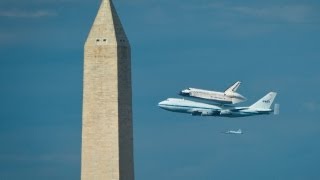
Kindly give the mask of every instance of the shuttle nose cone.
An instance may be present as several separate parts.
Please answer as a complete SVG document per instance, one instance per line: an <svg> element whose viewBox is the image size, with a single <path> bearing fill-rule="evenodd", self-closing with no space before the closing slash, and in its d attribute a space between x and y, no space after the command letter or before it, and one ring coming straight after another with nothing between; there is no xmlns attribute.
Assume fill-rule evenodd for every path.
<svg viewBox="0 0 320 180"><path fill-rule="evenodd" d="M190 90L186 89L181 91L180 90L179 95L184 96L188 96L190 94Z"/></svg>
<svg viewBox="0 0 320 180"><path fill-rule="evenodd" d="M162 108L163 108L164 102L165 101L162 101L158 103L158 106Z"/></svg>

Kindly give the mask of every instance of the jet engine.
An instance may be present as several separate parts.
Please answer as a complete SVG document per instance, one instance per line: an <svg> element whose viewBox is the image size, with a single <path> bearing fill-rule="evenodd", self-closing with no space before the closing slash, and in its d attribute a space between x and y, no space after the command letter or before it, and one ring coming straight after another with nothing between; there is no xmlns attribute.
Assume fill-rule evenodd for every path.
<svg viewBox="0 0 320 180"><path fill-rule="evenodd" d="M211 116L215 115L215 112L213 111L209 111L211 110L205 111L200 110L198 111L196 110L191 113L193 116Z"/></svg>
<svg viewBox="0 0 320 180"><path fill-rule="evenodd" d="M213 113L210 111L203 111L201 114L201 116L211 116Z"/></svg>
<svg viewBox="0 0 320 180"><path fill-rule="evenodd" d="M220 113L220 115L230 115L232 112L229 110L221 110Z"/></svg>

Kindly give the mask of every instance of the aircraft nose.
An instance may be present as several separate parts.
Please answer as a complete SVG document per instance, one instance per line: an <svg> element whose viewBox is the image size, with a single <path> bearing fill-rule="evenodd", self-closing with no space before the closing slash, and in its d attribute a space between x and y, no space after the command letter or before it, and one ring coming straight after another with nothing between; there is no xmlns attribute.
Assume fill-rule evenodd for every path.
<svg viewBox="0 0 320 180"><path fill-rule="evenodd" d="M186 96L190 94L190 91L186 89L187 90L183 90L178 93L178 94L182 96Z"/></svg>
<svg viewBox="0 0 320 180"><path fill-rule="evenodd" d="M164 103L164 101L162 101L158 103L159 108L160 107L163 107Z"/></svg>

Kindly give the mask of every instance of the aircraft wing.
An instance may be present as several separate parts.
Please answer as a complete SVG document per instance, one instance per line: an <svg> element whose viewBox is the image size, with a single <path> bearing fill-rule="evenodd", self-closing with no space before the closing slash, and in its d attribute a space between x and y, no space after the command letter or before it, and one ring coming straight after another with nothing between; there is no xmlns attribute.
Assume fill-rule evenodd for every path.
<svg viewBox="0 0 320 180"><path fill-rule="evenodd" d="M230 110L230 111L234 111L234 112L242 110L248 109L248 107L235 107L231 109Z"/></svg>

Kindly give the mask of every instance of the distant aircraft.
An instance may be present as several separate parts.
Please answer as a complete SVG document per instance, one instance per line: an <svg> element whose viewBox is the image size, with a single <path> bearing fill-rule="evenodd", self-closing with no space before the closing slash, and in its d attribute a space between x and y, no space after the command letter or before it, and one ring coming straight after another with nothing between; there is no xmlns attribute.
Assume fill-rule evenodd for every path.
<svg viewBox="0 0 320 180"><path fill-rule="evenodd" d="M226 90L223 92L212 91L206 90L201 89L191 88L186 89L179 92L179 95L184 96L198 98L206 100L211 100L209 101L215 102L219 104L234 104L242 102L246 100L246 98L240 94L236 92L242 82L238 81L235 83Z"/></svg>
<svg viewBox="0 0 320 180"><path fill-rule="evenodd" d="M225 134L243 134L243 131L242 133L241 129L236 130L238 131L231 130L223 132Z"/></svg>
<svg viewBox="0 0 320 180"><path fill-rule="evenodd" d="M220 106L186 100L182 99L170 98L166 100L159 103L158 106L163 109L170 111L184 113L188 113L194 115L207 116L211 116L234 117L242 117L247 116L260 115L271 114L275 110L270 108L277 94L274 92L270 92L262 98L252 105L248 107L242 107L224 106ZM278 108L276 111L279 112ZM277 108L279 107L277 104Z"/></svg>

